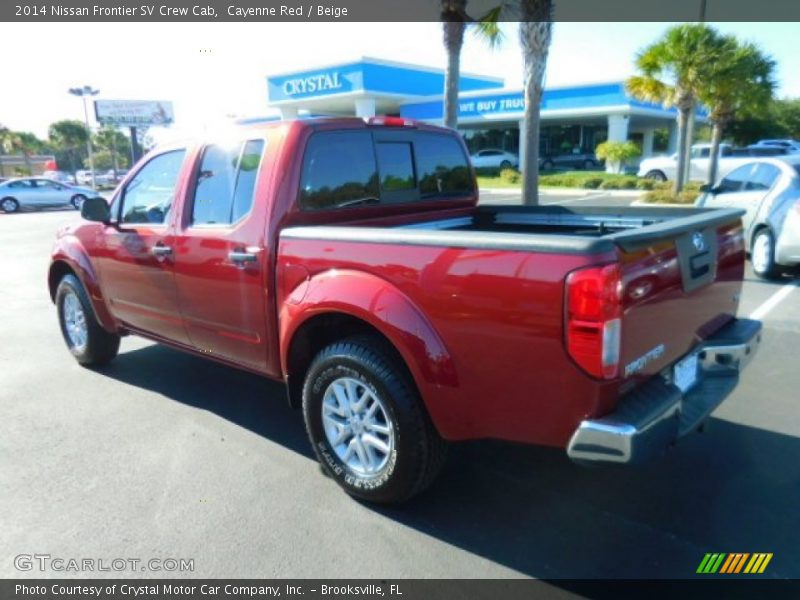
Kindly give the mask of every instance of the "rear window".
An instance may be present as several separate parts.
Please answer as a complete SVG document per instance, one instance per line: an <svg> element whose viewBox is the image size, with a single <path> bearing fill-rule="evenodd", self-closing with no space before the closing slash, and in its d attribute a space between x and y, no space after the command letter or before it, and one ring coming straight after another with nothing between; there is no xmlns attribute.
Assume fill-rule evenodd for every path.
<svg viewBox="0 0 800 600"><path fill-rule="evenodd" d="M314 134L309 141L304 157L300 188L300 206L305 209L316 210L350 206L379 197L377 168L371 134L365 130L354 132L322 132Z"/></svg>
<svg viewBox="0 0 800 600"><path fill-rule="evenodd" d="M374 143L371 131L320 132L311 136L304 156L299 195L300 207L306 210L341 208L372 203L390 203L428 200L439 197L467 196L474 193L474 184L468 160L458 140L450 135L425 132L409 132L403 139L379 140Z"/></svg>
<svg viewBox="0 0 800 600"><path fill-rule="evenodd" d="M415 136L415 146L421 199L426 199L438 196L450 196L469 195L474 193L474 184L470 167L462 148L456 139L449 135L421 132Z"/></svg>
<svg viewBox="0 0 800 600"><path fill-rule="evenodd" d="M403 142L377 142L377 150L379 169L381 180L381 189L387 191L408 190L416 187L416 182L414 174L412 147L411 143Z"/></svg>

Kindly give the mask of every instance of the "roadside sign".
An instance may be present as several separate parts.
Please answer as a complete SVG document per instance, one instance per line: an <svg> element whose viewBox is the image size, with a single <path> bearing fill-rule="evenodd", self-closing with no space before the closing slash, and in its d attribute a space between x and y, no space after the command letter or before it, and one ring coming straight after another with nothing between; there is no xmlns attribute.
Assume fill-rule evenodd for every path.
<svg viewBox="0 0 800 600"><path fill-rule="evenodd" d="M174 120L172 103L168 101L122 100L94 100L96 120L104 125L128 126L132 127L158 125L165 126L171 124Z"/></svg>

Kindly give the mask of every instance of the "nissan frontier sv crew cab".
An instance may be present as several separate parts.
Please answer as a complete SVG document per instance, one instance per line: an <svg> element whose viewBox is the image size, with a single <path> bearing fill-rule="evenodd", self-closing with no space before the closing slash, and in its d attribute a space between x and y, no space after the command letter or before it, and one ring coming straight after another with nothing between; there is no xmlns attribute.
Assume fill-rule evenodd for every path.
<svg viewBox="0 0 800 600"><path fill-rule="evenodd" d="M733 388L760 341L760 322L736 318L745 260L740 210L524 206L478 206L476 182L463 142L454 131L384 116L365 121L352 118L302 120L252 126L227 139L159 148L134 167L109 202L92 197L82 205L83 220L58 232L49 273L49 288L68 349L82 366L104 365L117 355L121 336L135 334L285 383L290 405L301 408L310 441L325 471L349 493L368 502L399 502L423 490L442 468L447 441L492 438L559 447L580 463L630 463L646 460L700 426Z"/></svg>

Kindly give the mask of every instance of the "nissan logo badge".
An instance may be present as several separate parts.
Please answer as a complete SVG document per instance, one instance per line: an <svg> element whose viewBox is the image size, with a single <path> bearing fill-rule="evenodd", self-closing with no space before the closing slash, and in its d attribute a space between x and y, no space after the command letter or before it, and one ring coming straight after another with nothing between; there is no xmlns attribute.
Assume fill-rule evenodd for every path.
<svg viewBox="0 0 800 600"><path fill-rule="evenodd" d="M700 232L695 232L692 237L692 242L695 248L698 252L702 252L705 248L705 240L703 234Z"/></svg>

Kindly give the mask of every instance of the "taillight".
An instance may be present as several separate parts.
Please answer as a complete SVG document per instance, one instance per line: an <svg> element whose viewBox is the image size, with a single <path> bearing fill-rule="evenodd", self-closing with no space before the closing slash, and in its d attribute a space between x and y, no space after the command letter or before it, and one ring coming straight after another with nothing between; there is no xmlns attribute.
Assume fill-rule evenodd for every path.
<svg viewBox="0 0 800 600"><path fill-rule="evenodd" d="M621 335L621 276L619 264L612 264L600 267L592 267L576 270L567 276L566 305L566 339L568 352L575 362L588 373L598 378L613 379L619 374Z"/></svg>
<svg viewBox="0 0 800 600"><path fill-rule="evenodd" d="M416 122L412 120L402 118L402 117L381 116L377 117L371 117L367 119L367 123L371 125L379 125L391 127L416 127Z"/></svg>

